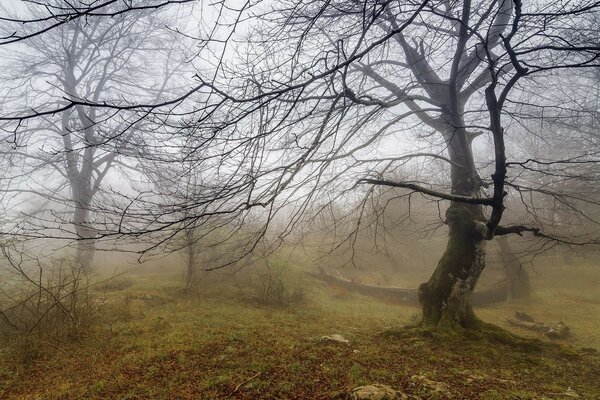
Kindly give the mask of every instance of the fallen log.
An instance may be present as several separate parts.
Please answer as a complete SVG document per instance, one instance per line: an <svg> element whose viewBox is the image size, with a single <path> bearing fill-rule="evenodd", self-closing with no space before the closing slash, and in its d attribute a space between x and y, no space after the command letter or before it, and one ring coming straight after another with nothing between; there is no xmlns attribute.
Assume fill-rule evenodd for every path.
<svg viewBox="0 0 600 400"><path fill-rule="evenodd" d="M366 284L353 281L345 278L340 275L334 276L327 273L320 267L318 272L306 272L311 276L324 282L351 290L364 295L389 299L408 304L418 304L418 289L414 288L404 288L392 286L382 286ZM503 280L492 287L484 290L475 291L473 295L473 305L482 305L500 302L506 300L510 289L507 281Z"/></svg>
<svg viewBox="0 0 600 400"><path fill-rule="evenodd" d="M509 324L535 332L543 334L549 338L554 339L563 339L570 336L570 328L561 321L553 325L548 325L542 322L536 322L527 314L517 311L513 318L507 318L506 320Z"/></svg>

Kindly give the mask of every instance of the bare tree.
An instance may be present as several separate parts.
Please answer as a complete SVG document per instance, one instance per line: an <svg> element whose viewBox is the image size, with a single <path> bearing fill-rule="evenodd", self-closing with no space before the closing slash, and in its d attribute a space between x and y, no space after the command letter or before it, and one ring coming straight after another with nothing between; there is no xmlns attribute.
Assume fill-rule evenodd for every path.
<svg viewBox="0 0 600 400"><path fill-rule="evenodd" d="M53 28L52 35L30 37L22 43L23 51L17 54L4 53L10 62L7 67L11 73L5 82L5 87L12 86L9 108L33 108L67 104L80 101L99 103L135 98L158 102L177 91L184 55L175 45L179 37L163 27L167 19L147 12L119 13L119 7L106 5L104 12L114 11L112 18L74 19ZM20 158L19 167L22 179L16 179L10 191L19 195L34 194L47 200L46 209L53 210L53 216L32 225L43 230L63 221L71 222L78 242L77 259L86 269L91 266L98 232L94 222L100 208L93 203L110 177L118 168L120 174L139 174L139 158L149 158L156 139L147 134L146 113L125 113L115 110L87 106L80 103L55 115L44 115L20 129L12 148L1 153L6 157ZM44 15L31 6L29 16L42 21ZM56 207L66 207L61 211L67 215L62 217Z"/></svg>
<svg viewBox="0 0 600 400"><path fill-rule="evenodd" d="M21 4L1 5L0 10L0 21L6 24L10 24L14 29L4 32L0 38L0 46L10 45L52 32L57 29L76 20L88 20L94 18L110 18L127 14L132 14L142 11L166 8L171 5L190 3L198 0L149 0L137 2L113 0L109 0L90 2L77 1L73 2L65 1L42 0L33 2L27 1L20 2L25 3L25 8L35 13L32 15L22 10Z"/></svg>
<svg viewBox="0 0 600 400"><path fill-rule="evenodd" d="M527 117L519 113L528 105L540 106L554 114L561 108L557 101L530 94L534 86L551 81L567 92L571 83L556 71L575 71L598 67L600 51L592 32L580 32L567 39L559 32L574 31L579 21L599 11L597 2L538 4L523 4L518 0L472 2L330 2L302 4L284 2L262 14L241 61L246 68L238 74L223 75L227 85L208 84L213 90L215 108L223 112L210 111L193 126L223 133L247 162L246 176L237 178L235 186L247 193L246 208L272 207L285 202L296 204L288 228L288 233L312 203L325 204L345 196L357 196L363 186L384 186L408 190L430 198L448 202L444 219L449 229L448 246L431 278L419 288L424 324L479 329L487 327L476 318L471 305L471 296L484 266L486 242L499 235L531 233L544 240L568 241L541 230L541 226L518 223L502 226L507 191L544 193L543 187L522 185L517 174L508 179L507 167L518 165L521 160L507 161L507 144L513 127ZM425 172L403 182L391 178L407 160L436 159L448 164L444 185ZM566 196L560 199L581 211L581 203L596 204L591 196ZM598 165L597 155L588 154L584 159L588 166ZM554 159L552 163L574 166L572 159ZM570 179L576 180L582 175L571 171ZM322 200L324 191L337 194ZM588 239L573 244L594 242Z"/></svg>

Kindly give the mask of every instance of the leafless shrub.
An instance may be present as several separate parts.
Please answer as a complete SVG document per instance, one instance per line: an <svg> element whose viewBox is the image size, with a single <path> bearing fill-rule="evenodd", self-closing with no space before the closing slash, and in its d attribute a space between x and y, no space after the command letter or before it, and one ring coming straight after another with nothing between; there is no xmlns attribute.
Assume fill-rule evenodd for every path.
<svg viewBox="0 0 600 400"><path fill-rule="evenodd" d="M0 290L0 339L7 341L43 342L56 346L59 342L77 340L88 334L99 321L100 306L90 294L90 282L83 272L83 266L67 258L57 258L46 264L35 258L28 258L23 250L16 251L5 246L1 250L10 278ZM23 342L21 347L31 347Z"/></svg>
<svg viewBox="0 0 600 400"><path fill-rule="evenodd" d="M307 287L303 273L283 262L270 262L266 259L265 262L255 268L255 273L253 285L255 289L256 297L261 304L281 306L288 306L292 304L302 302L305 298Z"/></svg>

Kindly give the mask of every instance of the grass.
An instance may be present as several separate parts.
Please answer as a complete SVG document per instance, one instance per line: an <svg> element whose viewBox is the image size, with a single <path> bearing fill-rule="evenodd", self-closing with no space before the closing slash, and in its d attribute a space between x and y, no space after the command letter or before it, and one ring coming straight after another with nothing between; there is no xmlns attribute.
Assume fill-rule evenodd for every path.
<svg viewBox="0 0 600 400"><path fill-rule="evenodd" d="M50 348L27 365L19 361L17 348L0 352L0 398L7 399L327 399L361 384L382 383L428 399L555 399L571 387L584 399L600 399L600 385L597 380L600 369L600 357L593 354L572 355L559 349L530 352L496 343L454 337L444 338L408 337L402 339L380 335L383 330L414 320L419 309L360 296L316 283L303 304L283 308L259 305L238 294L232 285L208 283L192 296L181 296L177 277L144 275L132 279L134 283L124 288L116 287L105 295L116 300L108 311L119 315L95 334L81 341ZM547 285L537 278L533 298L527 302L510 302L477 310L484 320L503 325L502 319L518 308L546 321L561 319L573 328L575 336L567 342L571 347L600 347L600 303L592 293L581 299L583 291ZM338 332L351 341L351 346L320 343L318 337ZM141 294L160 296L166 301L148 303L139 299ZM443 391L434 391L433 384L443 383Z"/></svg>

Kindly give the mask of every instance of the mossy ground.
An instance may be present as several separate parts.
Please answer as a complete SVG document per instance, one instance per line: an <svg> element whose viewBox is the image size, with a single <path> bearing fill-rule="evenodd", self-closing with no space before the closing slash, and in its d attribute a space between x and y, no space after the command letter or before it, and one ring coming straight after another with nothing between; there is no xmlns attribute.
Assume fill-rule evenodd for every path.
<svg viewBox="0 0 600 400"><path fill-rule="evenodd" d="M304 303L287 307L261 306L236 293L236 289L227 283L207 285L191 296L182 296L177 276L154 276L135 277L133 287L110 292L108 296L124 298L150 292L169 301L149 304L134 300L113 305L114 321L103 324L98 332L78 342L47 347L43 352L24 361L23 349L5 348L0 354L0 398L9 399L326 399L358 385L380 383L428 398L435 397L423 394L422 379L445 383L448 391L436 394L437 398L470 399L556 399L570 387L584 399L600 399L600 356L592 354L573 356L572 351L561 352L557 347L532 350L479 338L447 335L383 335L384 330L417 320L418 308L364 297L316 283ZM565 343L573 348L594 347L600 350L600 294L592 295L580 290L549 286L543 291L537 290L528 302L510 302L476 310L483 319L507 328L503 319L518 308L546 321L561 319L573 328L574 336ZM351 346L319 343L316 338L337 332L351 341Z"/></svg>

